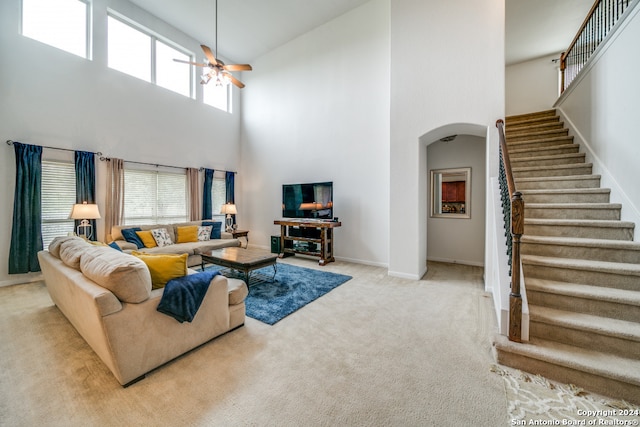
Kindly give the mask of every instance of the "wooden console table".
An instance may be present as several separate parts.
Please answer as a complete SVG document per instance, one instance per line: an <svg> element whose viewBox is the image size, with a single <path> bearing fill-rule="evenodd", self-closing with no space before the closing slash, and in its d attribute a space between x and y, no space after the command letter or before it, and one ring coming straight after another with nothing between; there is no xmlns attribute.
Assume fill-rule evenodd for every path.
<svg viewBox="0 0 640 427"><path fill-rule="evenodd" d="M279 257L282 258L289 254L302 254L317 257L319 257L319 265L323 266L328 263L335 261L334 254L334 246L333 229L342 226L340 222L325 220L301 219L283 219L274 221L274 225L280 225L281 229L280 240L280 252Z"/></svg>

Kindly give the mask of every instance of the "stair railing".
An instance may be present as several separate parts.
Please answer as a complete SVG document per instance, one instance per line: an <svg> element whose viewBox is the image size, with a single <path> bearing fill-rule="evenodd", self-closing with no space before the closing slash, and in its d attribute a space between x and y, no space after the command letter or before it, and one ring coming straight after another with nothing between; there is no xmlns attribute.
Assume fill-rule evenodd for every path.
<svg viewBox="0 0 640 427"><path fill-rule="evenodd" d="M569 47L561 56L560 60L561 80L561 91L563 92L577 76L580 71L599 45L606 37L629 5L634 0L596 0L583 23Z"/></svg>
<svg viewBox="0 0 640 427"><path fill-rule="evenodd" d="M500 147L499 180L505 227L505 235L507 239L507 252L509 259L511 282L511 290L509 300L509 317L508 338L512 341L521 342L522 308L522 297L520 291L520 242L524 229L524 201L520 192L516 191L504 130L504 121L500 119L495 123L499 133Z"/></svg>

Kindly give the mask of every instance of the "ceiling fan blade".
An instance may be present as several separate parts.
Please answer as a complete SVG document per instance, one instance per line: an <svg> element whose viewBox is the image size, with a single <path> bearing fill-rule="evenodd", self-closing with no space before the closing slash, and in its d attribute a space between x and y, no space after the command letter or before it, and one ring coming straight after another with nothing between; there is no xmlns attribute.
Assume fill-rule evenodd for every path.
<svg viewBox="0 0 640 427"><path fill-rule="evenodd" d="M251 65L247 64L231 64L227 65L223 65L222 68L229 71L251 71L252 69Z"/></svg>
<svg viewBox="0 0 640 427"><path fill-rule="evenodd" d="M215 57L215 56L209 47L205 45L201 45L201 47L204 52L206 57L209 61L212 64L216 65L219 63L218 62Z"/></svg>
<svg viewBox="0 0 640 427"><path fill-rule="evenodd" d="M204 67L209 67L209 65L207 64L193 62L177 59L173 59L173 61L177 62L184 63L197 66Z"/></svg>
<svg viewBox="0 0 640 427"><path fill-rule="evenodd" d="M232 75L229 73L225 73L233 84L240 88L244 88L245 86L242 82L237 79Z"/></svg>

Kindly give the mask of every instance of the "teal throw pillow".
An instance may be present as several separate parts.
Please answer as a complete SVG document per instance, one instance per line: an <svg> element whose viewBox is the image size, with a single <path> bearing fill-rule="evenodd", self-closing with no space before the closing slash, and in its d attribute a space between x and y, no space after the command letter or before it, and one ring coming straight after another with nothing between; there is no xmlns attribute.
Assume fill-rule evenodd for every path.
<svg viewBox="0 0 640 427"><path fill-rule="evenodd" d="M136 227L134 228L122 229L121 232L126 241L132 243L136 244L136 245L138 249L146 247L142 241L136 233L136 231L142 231L140 227Z"/></svg>
<svg viewBox="0 0 640 427"><path fill-rule="evenodd" d="M112 242L108 244L109 247L110 245L110 247L119 251L122 252L122 250L118 245L116 242Z"/></svg>
<svg viewBox="0 0 640 427"><path fill-rule="evenodd" d="M209 238L214 239L220 239L221 237L221 227L222 223L220 222L208 221L202 221L202 226L212 226L211 237Z"/></svg>

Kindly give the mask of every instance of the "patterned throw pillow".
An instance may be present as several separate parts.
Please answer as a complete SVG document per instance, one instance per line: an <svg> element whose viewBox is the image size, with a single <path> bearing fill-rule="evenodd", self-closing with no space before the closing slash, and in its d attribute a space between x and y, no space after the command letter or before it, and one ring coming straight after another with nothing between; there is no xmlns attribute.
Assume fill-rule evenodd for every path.
<svg viewBox="0 0 640 427"><path fill-rule="evenodd" d="M158 228L160 229L155 229L151 230L151 232L156 242L158 247L162 247L170 245L174 244L173 243L170 236L165 228Z"/></svg>
<svg viewBox="0 0 640 427"><path fill-rule="evenodd" d="M211 237L211 233L213 226L199 226L198 229L198 241L209 241Z"/></svg>

